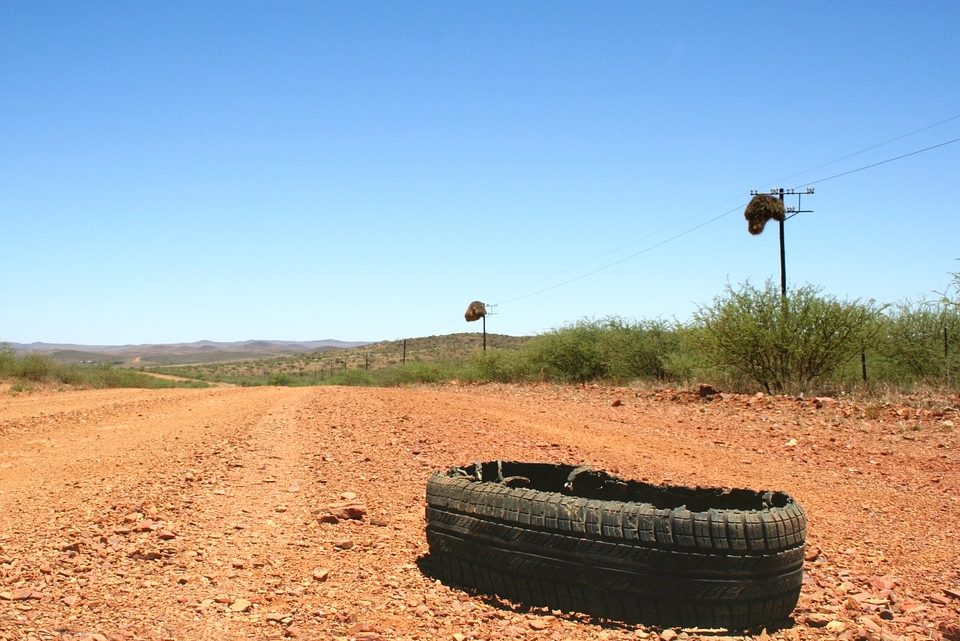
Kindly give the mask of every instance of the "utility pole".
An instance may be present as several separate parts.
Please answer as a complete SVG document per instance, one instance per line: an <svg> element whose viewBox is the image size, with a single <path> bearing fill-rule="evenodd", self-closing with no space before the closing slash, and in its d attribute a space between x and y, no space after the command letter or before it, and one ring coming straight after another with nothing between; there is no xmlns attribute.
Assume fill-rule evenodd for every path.
<svg viewBox="0 0 960 641"><path fill-rule="evenodd" d="M492 310L495 306L494 304L483 303L482 301L476 300L470 303L464 315L466 322L473 322L482 318L483 346L483 351L486 352L486 326L485 322L486 316L493 313Z"/></svg>
<svg viewBox="0 0 960 641"><path fill-rule="evenodd" d="M485 303L486 313L482 316L483 326L483 350L485 353L487 345L486 328L485 324L487 315L492 315L495 313L491 310L497 306L494 304Z"/></svg>
<svg viewBox="0 0 960 641"><path fill-rule="evenodd" d="M801 201L802 195L810 195L814 194L814 188L809 187L802 191L791 189L778 188L772 189L768 192L762 192L758 190L750 190L751 197L765 193L778 197L782 205L786 196L797 196L797 207L784 207L785 214L783 220L779 220L779 239L780 259L781 293L782 298L786 301L787 293L786 268L785 253L785 233L784 235L785 222L798 213L812 213L814 210L803 210L801 207Z"/></svg>

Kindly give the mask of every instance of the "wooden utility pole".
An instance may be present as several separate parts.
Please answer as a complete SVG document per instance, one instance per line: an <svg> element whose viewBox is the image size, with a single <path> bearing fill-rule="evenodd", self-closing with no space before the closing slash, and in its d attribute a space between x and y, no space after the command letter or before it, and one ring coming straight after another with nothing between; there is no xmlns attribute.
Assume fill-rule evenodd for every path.
<svg viewBox="0 0 960 641"><path fill-rule="evenodd" d="M797 207L784 207L785 216L783 220L778 221L779 225L780 274L781 278L781 296L785 301L787 297L786 262L785 259L785 222L798 213L812 213L813 210L801 210L801 199L802 195L810 195L814 194L814 188L809 187L802 191L798 191L791 189L775 188L766 193L778 197L781 203L784 203L784 195L797 196ZM753 196L765 193L758 190L751 190L750 194Z"/></svg>

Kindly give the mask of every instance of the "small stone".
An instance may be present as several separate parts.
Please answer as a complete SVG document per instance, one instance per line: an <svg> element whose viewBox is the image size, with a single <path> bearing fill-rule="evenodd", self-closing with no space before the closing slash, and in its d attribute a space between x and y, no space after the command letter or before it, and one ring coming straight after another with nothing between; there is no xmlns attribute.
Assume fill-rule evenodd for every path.
<svg viewBox="0 0 960 641"><path fill-rule="evenodd" d="M345 540L334 543L334 547L339 549L346 550L352 549L354 546L354 542L349 540Z"/></svg>
<svg viewBox="0 0 960 641"><path fill-rule="evenodd" d="M467 637L466 636L465 634L461 633L457 632L459 633L454 633L452 636L453 641L465 641Z"/></svg>
<svg viewBox="0 0 960 641"><path fill-rule="evenodd" d="M790 438L785 445L785 447L795 447L798 445L798 441L794 438Z"/></svg>
<svg viewBox="0 0 960 641"><path fill-rule="evenodd" d="M361 633L365 633L376 632L376 628L372 624L356 623L348 629L348 634L353 635L357 635Z"/></svg>
<svg viewBox="0 0 960 641"><path fill-rule="evenodd" d="M325 569L317 569L312 572L312 578L316 581L321 582L325 582L329 577L329 570L324 568Z"/></svg>
<svg viewBox="0 0 960 641"><path fill-rule="evenodd" d="M70 595L61 599L62 603L69 608L76 606L80 602L81 598L75 595Z"/></svg>
<svg viewBox="0 0 960 641"><path fill-rule="evenodd" d="M833 619L831 616L819 613L813 613L806 616L806 624L812 627L821 628L827 626Z"/></svg>
<svg viewBox="0 0 960 641"><path fill-rule="evenodd" d="M348 491L341 493L340 498L345 501L353 501L357 499L357 494L353 492Z"/></svg>
<svg viewBox="0 0 960 641"><path fill-rule="evenodd" d="M675 630L671 629L666 629L661 632L659 636L662 641L674 641L679 635Z"/></svg>
<svg viewBox="0 0 960 641"><path fill-rule="evenodd" d="M846 629L846 625L844 622L837 620L831 620L825 627L826 630L830 632L837 633L841 632Z"/></svg>
<svg viewBox="0 0 960 641"><path fill-rule="evenodd" d="M286 505L279 505L275 507L275 512L280 513L285 513L288 509Z"/></svg>
<svg viewBox="0 0 960 641"><path fill-rule="evenodd" d="M176 538L176 534L170 530L166 529L159 530L158 537L162 540L172 540Z"/></svg>
<svg viewBox="0 0 960 641"><path fill-rule="evenodd" d="M615 399L611 404L612 407L619 407L623 405L623 403L621 399Z"/></svg>
<svg viewBox="0 0 960 641"><path fill-rule="evenodd" d="M836 589L838 593L843 594L848 594L853 593L858 591L858 587L849 581L845 581L839 585L838 585Z"/></svg>
<svg viewBox="0 0 960 641"><path fill-rule="evenodd" d="M536 630L543 630L548 628L549 624L539 619L535 619L528 622L529 628Z"/></svg>
<svg viewBox="0 0 960 641"><path fill-rule="evenodd" d="M873 616L865 615L858 619L859 624L864 627L871 631L878 632L882 629L880 622L872 617Z"/></svg>
<svg viewBox="0 0 960 641"><path fill-rule="evenodd" d="M245 599L241 598L236 600L229 605L229 609L234 612L245 612L251 609L253 604L249 601Z"/></svg>
<svg viewBox="0 0 960 641"><path fill-rule="evenodd" d="M807 547L804 557L805 561L810 562L814 561L818 559L822 552L819 547Z"/></svg>
<svg viewBox="0 0 960 641"><path fill-rule="evenodd" d="M329 504L323 507L314 510L314 513L322 515L317 519L322 523L335 523L341 520L363 520L367 512L365 505L357 502L346 502Z"/></svg>
<svg viewBox="0 0 960 641"><path fill-rule="evenodd" d="M9 600L20 601L32 599L39 599L41 595L30 588L20 588L9 591L0 593L0 599L5 600Z"/></svg>
<svg viewBox="0 0 960 641"><path fill-rule="evenodd" d="M299 492L301 488L299 484L297 483L292 483L287 489L288 494L289 493L297 493Z"/></svg>
<svg viewBox="0 0 960 641"><path fill-rule="evenodd" d="M906 600L899 604L900 611L906 614L911 614L925 610L926 606L916 601L912 600Z"/></svg>
<svg viewBox="0 0 960 641"><path fill-rule="evenodd" d="M134 532L147 532L152 531L158 529L156 522L150 519L143 519L137 523L134 527Z"/></svg>
<svg viewBox="0 0 960 641"><path fill-rule="evenodd" d="M895 589L895 581L892 577L886 576L878 577L874 579L869 583L878 590L891 590Z"/></svg>
<svg viewBox="0 0 960 641"><path fill-rule="evenodd" d="M279 623L282 622L285 617L286 616L276 612L272 612L267 614L265 618L267 622Z"/></svg>

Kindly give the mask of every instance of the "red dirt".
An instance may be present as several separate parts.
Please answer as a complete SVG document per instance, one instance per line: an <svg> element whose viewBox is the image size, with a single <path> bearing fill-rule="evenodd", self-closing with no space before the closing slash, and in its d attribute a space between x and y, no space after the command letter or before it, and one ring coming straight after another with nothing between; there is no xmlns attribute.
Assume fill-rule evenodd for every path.
<svg viewBox="0 0 960 641"><path fill-rule="evenodd" d="M476 460L511 459L591 464L621 476L659 482L786 490L798 499L809 515L808 560L803 592L791 626L756 636L777 639L956 639L960 612L960 470L959 397L925 409L901 405L861 405L843 401L723 395L708 400L686 393L546 386L443 387L409 389L301 388L52 392L0 397L0 640L21 639L432 639L459 641L474 639L596 639L719 638L694 631L664 631L588 620L581 616L520 608L446 587L423 575L416 562L427 551L423 529L424 489L429 473ZM330 524L323 506L333 503L359 504L361 513Z"/></svg>

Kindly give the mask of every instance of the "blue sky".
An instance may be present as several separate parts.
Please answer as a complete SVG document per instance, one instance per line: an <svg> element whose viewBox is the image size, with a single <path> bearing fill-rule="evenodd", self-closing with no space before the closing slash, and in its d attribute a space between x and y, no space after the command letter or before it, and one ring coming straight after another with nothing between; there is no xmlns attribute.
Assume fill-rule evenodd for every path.
<svg viewBox="0 0 960 641"><path fill-rule="evenodd" d="M0 341L104 344L259 339L374 340L480 330L461 316L471 299L499 304L486 325L491 332L528 335L588 317L685 319L731 284L780 278L776 226L750 237L741 213L752 188L794 187L960 137L960 4L955 2L691 3L615 2L162 2L6 2L0 2L0 271ZM819 285L828 295L892 302L944 289L960 266L960 219L955 197L960 175L960 143L953 144L821 183L786 229L788 280Z"/></svg>

